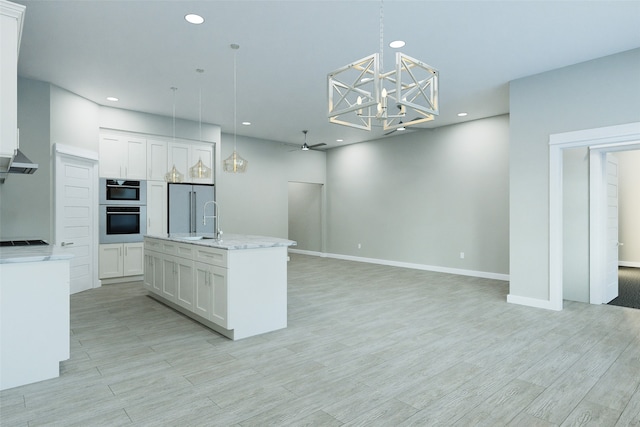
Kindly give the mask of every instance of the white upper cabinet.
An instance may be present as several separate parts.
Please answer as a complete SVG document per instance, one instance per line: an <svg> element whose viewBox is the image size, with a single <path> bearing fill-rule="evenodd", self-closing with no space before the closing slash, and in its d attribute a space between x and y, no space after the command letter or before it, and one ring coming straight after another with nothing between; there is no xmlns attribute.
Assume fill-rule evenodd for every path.
<svg viewBox="0 0 640 427"><path fill-rule="evenodd" d="M213 158L213 144L192 144L190 154L190 167L194 166L201 159L204 165L211 169L211 176L208 178L203 178L191 177L189 174L188 182L203 184L210 184L214 183Z"/></svg>
<svg viewBox="0 0 640 427"><path fill-rule="evenodd" d="M184 177L183 182L189 182L190 152L190 145L186 143L172 141L168 145L168 166L167 170L171 170L175 166L178 172L180 172Z"/></svg>
<svg viewBox="0 0 640 427"><path fill-rule="evenodd" d="M23 16L25 7L8 1L0 0L0 71L0 117L0 169L6 170L18 147L17 126L17 75L18 53L22 29Z"/></svg>
<svg viewBox="0 0 640 427"><path fill-rule="evenodd" d="M147 173L146 167L147 161L147 154L146 139L117 135L101 135L99 144L100 166L100 177L109 178L136 179L146 179Z"/></svg>
<svg viewBox="0 0 640 427"><path fill-rule="evenodd" d="M213 161L213 144L196 143L170 142L169 145L168 166L168 170L175 166L178 171L184 175L183 182L203 184L214 184ZM207 178L203 178L191 177L190 172L190 168L196 164L201 159L203 164L212 169L211 177Z"/></svg>
<svg viewBox="0 0 640 427"><path fill-rule="evenodd" d="M168 169L168 151L167 142L164 141L148 139L147 142L147 180L159 181L163 181Z"/></svg>
<svg viewBox="0 0 640 427"><path fill-rule="evenodd" d="M153 137L142 134L128 135L123 132L116 131L110 132L108 131L100 135L99 149L100 161L100 177L157 181L164 181L166 173L174 167L183 175L183 182L187 183L208 184L214 184L214 144L181 140L164 140L160 137ZM211 169L211 176L207 178L192 177L189 169L201 161L207 167Z"/></svg>

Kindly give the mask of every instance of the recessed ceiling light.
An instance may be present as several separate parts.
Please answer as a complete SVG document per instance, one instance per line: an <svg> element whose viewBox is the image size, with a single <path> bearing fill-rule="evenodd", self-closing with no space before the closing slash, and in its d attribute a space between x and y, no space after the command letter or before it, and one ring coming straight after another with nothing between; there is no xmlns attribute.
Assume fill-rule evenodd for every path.
<svg viewBox="0 0 640 427"><path fill-rule="evenodd" d="M247 121L244 121L243 120L242 125L249 126L251 125L251 122Z"/></svg>
<svg viewBox="0 0 640 427"><path fill-rule="evenodd" d="M185 15L185 20L190 23L193 24L201 24L204 22L204 18L202 16L195 14L189 14Z"/></svg>
<svg viewBox="0 0 640 427"><path fill-rule="evenodd" d="M105 98L109 101L116 102L120 100L116 97L108 96L110 97Z"/></svg>
<svg viewBox="0 0 640 427"><path fill-rule="evenodd" d="M457 114L457 116L462 117L464 117L468 115L469 114L465 112L461 112Z"/></svg>
<svg viewBox="0 0 640 427"><path fill-rule="evenodd" d="M397 41L393 41L388 45L392 48L401 48L405 46L405 42L401 40L395 40Z"/></svg>
<svg viewBox="0 0 640 427"><path fill-rule="evenodd" d="M341 139L337 139L336 142L342 142L345 140Z"/></svg>

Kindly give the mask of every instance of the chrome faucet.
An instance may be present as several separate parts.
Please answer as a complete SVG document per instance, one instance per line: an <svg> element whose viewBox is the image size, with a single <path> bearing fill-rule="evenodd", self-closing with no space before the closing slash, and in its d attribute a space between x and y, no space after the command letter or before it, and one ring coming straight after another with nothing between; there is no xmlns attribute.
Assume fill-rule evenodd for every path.
<svg viewBox="0 0 640 427"><path fill-rule="evenodd" d="M205 203L203 209L203 226L206 226L206 222L207 218L215 218L215 224L214 237L216 240L220 240L222 236L223 232L220 228L220 217L218 204L213 200ZM214 210L213 215L206 215L206 210L209 204L214 204Z"/></svg>

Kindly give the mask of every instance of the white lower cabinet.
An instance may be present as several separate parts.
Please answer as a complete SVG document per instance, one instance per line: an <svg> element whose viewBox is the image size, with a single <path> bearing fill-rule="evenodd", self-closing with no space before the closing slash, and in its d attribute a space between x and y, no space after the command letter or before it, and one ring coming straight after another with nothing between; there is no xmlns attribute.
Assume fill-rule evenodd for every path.
<svg viewBox="0 0 640 427"><path fill-rule="evenodd" d="M160 297L164 300L180 307L188 313L192 313L223 328L228 328L228 315L227 269L221 266L222 262L226 261L226 251L219 249L206 249L206 257L199 256L199 251L194 251L193 245L183 245L151 238L145 238L144 259L145 257L144 286L149 292Z"/></svg>
<svg viewBox="0 0 640 427"><path fill-rule="evenodd" d="M193 308L193 312L225 328L228 327L227 321L228 315L227 269L201 262L194 261L195 292Z"/></svg>
<svg viewBox="0 0 640 427"><path fill-rule="evenodd" d="M144 243L118 243L116 244L103 244L99 245L99 279L105 279L142 275L144 272Z"/></svg>
<svg viewBox="0 0 640 427"><path fill-rule="evenodd" d="M162 259L159 253L145 250L144 255L144 260L145 264L144 269L144 279L143 284L145 288L152 292L161 293L163 285L163 277L162 272L163 266Z"/></svg>
<svg viewBox="0 0 640 427"><path fill-rule="evenodd" d="M287 247L283 245L252 248L237 248L227 249L202 242L191 243L186 240L161 236L145 237L145 287L153 298L233 340L237 340L287 327Z"/></svg>

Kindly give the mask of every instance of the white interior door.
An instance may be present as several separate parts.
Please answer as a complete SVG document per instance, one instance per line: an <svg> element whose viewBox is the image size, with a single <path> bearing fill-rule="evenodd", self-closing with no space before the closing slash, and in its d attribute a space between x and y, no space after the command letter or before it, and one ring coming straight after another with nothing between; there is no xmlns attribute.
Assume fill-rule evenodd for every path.
<svg viewBox="0 0 640 427"><path fill-rule="evenodd" d="M98 246L97 225L98 204L97 189L98 180L97 155L70 147L66 147L56 144L55 191L55 243L61 250L70 252L74 256L70 263L70 290L71 294L99 286L97 266L97 250Z"/></svg>
<svg viewBox="0 0 640 427"><path fill-rule="evenodd" d="M618 204L618 159L612 153L607 153L606 158L606 198L607 202L606 215L606 262L605 273L606 277L603 303L607 303L618 296L618 251L619 247L618 234L618 217L619 213Z"/></svg>

